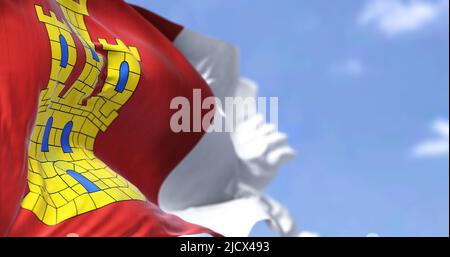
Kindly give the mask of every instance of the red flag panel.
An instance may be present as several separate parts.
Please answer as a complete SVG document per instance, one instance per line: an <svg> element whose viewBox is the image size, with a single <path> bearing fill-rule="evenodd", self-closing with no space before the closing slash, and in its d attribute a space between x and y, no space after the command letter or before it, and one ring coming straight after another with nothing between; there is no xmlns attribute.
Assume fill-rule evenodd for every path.
<svg viewBox="0 0 450 257"><path fill-rule="evenodd" d="M203 99L212 95L207 84L171 42L183 28L141 8L131 6L120 0L44 0L28 1L1 1L0 6L0 83L2 92L0 96L0 234L16 236L65 236L70 233L85 236L173 236L212 232L162 212L157 206L157 196L162 183L179 162L187 155L202 137L204 133L173 133L170 128L170 103L173 98L183 96L192 100L192 89L201 89Z"/></svg>

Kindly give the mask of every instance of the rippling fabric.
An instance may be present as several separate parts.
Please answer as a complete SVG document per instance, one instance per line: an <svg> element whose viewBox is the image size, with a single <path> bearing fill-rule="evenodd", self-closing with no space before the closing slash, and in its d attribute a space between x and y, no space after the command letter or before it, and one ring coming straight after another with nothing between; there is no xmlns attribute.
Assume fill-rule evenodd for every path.
<svg viewBox="0 0 450 257"><path fill-rule="evenodd" d="M165 213L159 209L157 200L160 187L167 176L194 147L202 137L204 133L173 133L170 128L170 118L174 111L169 108L171 99L181 95L191 100L193 89L201 89L203 99L213 94L204 80L172 43L183 28L143 9L131 6L120 0L7 0L0 3L0 235L13 236L176 236L214 232Z"/></svg>

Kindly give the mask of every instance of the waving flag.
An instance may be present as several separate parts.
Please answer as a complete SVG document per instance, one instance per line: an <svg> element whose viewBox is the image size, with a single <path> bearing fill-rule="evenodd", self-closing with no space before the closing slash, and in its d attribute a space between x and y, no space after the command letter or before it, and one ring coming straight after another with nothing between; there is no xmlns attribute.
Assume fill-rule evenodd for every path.
<svg viewBox="0 0 450 257"><path fill-rule="evenodd" d="M198 63L198 48L192 47L202 42L207 47L202 50L211 62L207 66L212 67L228 53L228 45L205 39L144 9L130 5L121 0L24 0L0 2L0 135L0 235L15 236L175 236L205 233L216 235L216 225L198 220L199 215L211 216L209 205L229 202L252 201L259 213L249 224L262 219L276 220L290 219L287 213L278 219L267 208L275 206L257 193L248 193L263 188L249 183L235 183L240 189L216 192L214 199L201 199L211 187L220 188L219 184L226 185L229 181L219 181L220 175L203 169L204 174L213 174L210 180L201 180L199 170L195 173L185 165L205 152L201 147L209 142L203 133L174 133L170 127L170 119L174 111L169 108L172 99L181 96L191 99L193 89L200 89L202 99L215 95L222 97L235 94L242 83L234 63L223 63L212 70L218 85L208 84ZM269 174L274 174L276 169L293 152L283 140L268 140L267 145L273 146L258 157L276 150ZM239 140L229 137L219 142L212 140L206 151L226 145L231 152ZM176 189L191 191L196 184L188 181L201 181L208 184L196 194L179 197ZM227 164L248 163L242 155L229 152L233 159ZM203 206L203 211L194 210L195 214L189 215L183 211L195 206ZM290 231L292 226L278 226L280 231ZM235 172L241 168L234 167L228 170Z"/></svg>

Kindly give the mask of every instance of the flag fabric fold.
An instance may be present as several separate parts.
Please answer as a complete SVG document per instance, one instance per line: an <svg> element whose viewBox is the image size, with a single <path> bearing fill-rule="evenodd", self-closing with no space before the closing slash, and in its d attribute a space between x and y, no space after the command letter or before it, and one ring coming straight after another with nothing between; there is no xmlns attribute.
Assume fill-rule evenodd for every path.
<svg viewBox="0 0 450 257"><path fill-rule="evenodd" d="M293 219L288 210L274 199L264 195L263 190L271 183L280 167L295 156L294 150L288 145L287 136L277 130L274 125L266 122L263 115L255 110L246 113L243 109L237 109L234 117L226 117L226 113L219 106L215 116L222 116L225 120L234 118L237 123L231 133L207 133L199 143L175 169L164 182L159 195L159 203L162 208L179 216L188 221L211 228L225 236L248 236L256 223L266 221L273 230L282 236L296 236L298 232ZM241 77L239 70L239 54L237 48L229 43L201 35L188 29L184 29L173 42L203 77L219 100L225 102L226 97L257 98L257 85L252 81Z"/></svg>

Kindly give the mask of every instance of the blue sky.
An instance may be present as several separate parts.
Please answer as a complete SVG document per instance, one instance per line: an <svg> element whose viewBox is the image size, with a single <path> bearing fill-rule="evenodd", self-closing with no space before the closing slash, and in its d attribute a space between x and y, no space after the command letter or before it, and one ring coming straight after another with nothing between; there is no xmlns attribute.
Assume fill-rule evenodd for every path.
<svg viewBox="0 0 450 257"><path fill-rule="evenodd" d="M240 47L242 75L259 82L261 96L278 96L280 104L280 129L289 135L291 144L297 151L296 159L284 167L274 182L268 189L268 193L289 207L301 229L315 232L323 236L364 236L371 232L384 236L449 236L449 165L448 148L449 86L449 35L448 0L431 0L403 1L341 0L339 4L324 0L174 0L156 1L130 0L198 32L228 41ZM254 230L254 235L271 235L262 225Z"/></svg>

